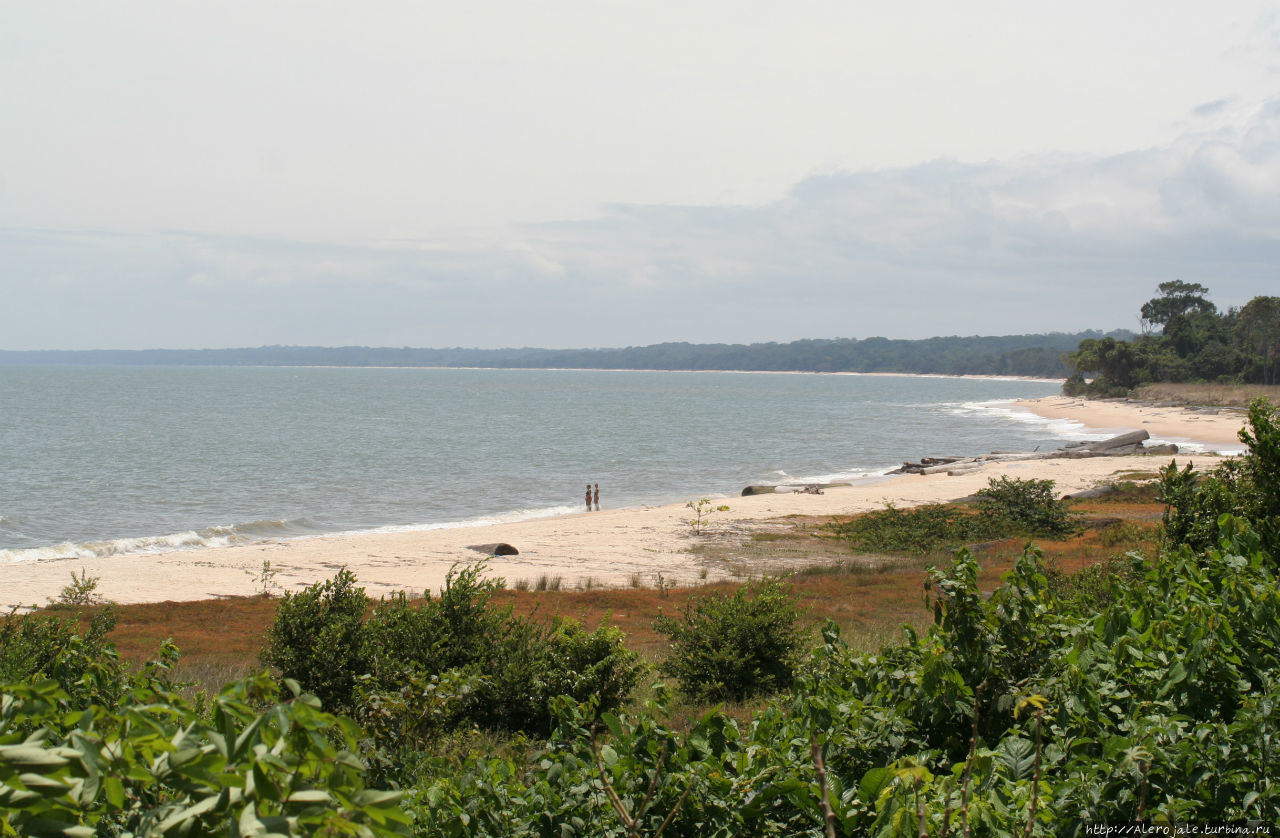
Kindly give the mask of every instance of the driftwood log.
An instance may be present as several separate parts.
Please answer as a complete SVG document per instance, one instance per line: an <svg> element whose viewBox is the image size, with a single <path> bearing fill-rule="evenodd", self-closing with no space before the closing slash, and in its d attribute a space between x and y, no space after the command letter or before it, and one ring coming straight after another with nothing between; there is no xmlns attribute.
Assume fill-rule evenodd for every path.
<svg viewBox="0 0 1280 838"><path fill-rule="evenodd" d="M794 493L815 494L823 494L823 490L831 488L852 486L852 483L842 482L835 483L807 484L761 485L749 485L742 490L741 496L746 496L781 493L786 494Z"/></svg>
<svg viewBox="0 0 1280 838"><path fill-rule="evenodd" d="M1150 434L1145 430L1137 430L1099 441L1071 443L1056 451L1050 452L1028 452L1024 453L994 452L989 455L974 457L925 457L916 462L904 462L901 467L887 474L928 474L945 473L951 475L969 473L988 463L1053 458L1066 458L1071 459L1134 454L1145 454L1161 456L1177 454L1179 450L1175 444L1145 445Z"/></svg>

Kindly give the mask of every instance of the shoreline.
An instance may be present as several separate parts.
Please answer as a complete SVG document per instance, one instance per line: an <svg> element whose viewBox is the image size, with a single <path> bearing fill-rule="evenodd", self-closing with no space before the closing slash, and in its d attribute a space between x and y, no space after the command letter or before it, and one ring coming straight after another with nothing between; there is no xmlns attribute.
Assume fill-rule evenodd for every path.
<svg viewBox="0 0 1280 838"><path fill-rule="evenodd" d="M1047 419L1076 421L1093 432L1120 432L1145 429L1156 439L1178 443L1194 443L1218 450L1237 452L1244 449L1237 434L1246 422L1246 413L1223 409L1209 412L1181 407L1148 405L1121 400L1094 400L1059 395L1030 400L1020 400L1013 403L1013 407Z"/></svg>
<svg viewBox="0 0 1280 838"><path fill-rule="evenodd" d="M703 539L749 540L752 533L789 526L788 516L825 517L882 509L887 501L901 507L949 501L971 494L1001 476L1054 480L1060 494L1083 490L1135 471L1152 473L1168 459L1147 456L1001 461L962 475L901 475L869 485L827 488L823 495L769 494L725 499L730 511L713 513L702 537L694 536L688 521L692 511L681 504L579 513L515 523L424 531L333 536L164 553L111 556L89 561L70 559L13 564L3 567L5 607L37 607L56 597L75 571L99 578L98 595L120 603L204 600L258 594L264 562L269 562L277 592L298 590L350 568L370 596L439 590L452 566L486 558L469 545L503 543L515 545L520 555L489 558L487 575L503 577L509 586L559 578L563 587L637 587L682 586L739 578L743 569L737 562L707 560L691 550ZM750 575L782 572L790 567L746 567Z"/></svg>
<svg viewBox="0 0 1280 838"><path fill-rule="evenodd" d="M987 463L965 474L897 475L826 489L823 494L770 494L721 498L730 511L712 513L702 536L695 535L688 521L693 512L681 503L573 513L508 522L415 530L351 533L271 540L221 547L10 563L0 567L4 608L43 606L69 584L72 571L98 578L98 595L120 603L203 600L260 594L266 561L275 592L296 591L350 568L370 596L439 590L452 566L486 559L470 545L512 544L520 554L488 558L488 575L503 577L509 586L557 580L565 587L685 586L741 577L744 567L739 562L707 559L693 550L701 541L745 542L756 532L791 526L788 516L821 518L877 510L890 502L899 507L949 501L970 495L1000 476L1054 480L1059 495L1078 491L1136 472L1150 474L1168 462L1168 456L1136 455L1079 459L1016 459ZM1079 400L1056 396L1012 403L1015 408L1046 418L1075 421L1094 431L1146 429L1154 436L1237 450L1242 447L1235 435L1244 422L1243 414L1210 415L1184 409ZM782 572L787 566L745 566L750 575ZM1202 467L1213 465L1216 455L1195 453Z"/></svg>

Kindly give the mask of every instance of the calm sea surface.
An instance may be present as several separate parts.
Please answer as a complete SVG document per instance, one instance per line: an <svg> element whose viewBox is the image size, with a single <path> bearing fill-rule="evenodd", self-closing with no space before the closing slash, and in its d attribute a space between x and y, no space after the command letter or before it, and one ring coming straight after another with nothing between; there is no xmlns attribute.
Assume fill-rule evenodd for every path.
<svg viewBox="0 0 1280 838"><path fill-rule="evenodd" d="M1088 438L1077 426L1034 419L1008 410L1007 400L1059 393L1056 382L800 374L324 368L0 367L0 562L219 545L261 539L386 528L424 528L578 512L586 482L600 482L603 507L635 506L738 493L746 484L867 479L919 456L1058 447L1064 440Z"/></svg>

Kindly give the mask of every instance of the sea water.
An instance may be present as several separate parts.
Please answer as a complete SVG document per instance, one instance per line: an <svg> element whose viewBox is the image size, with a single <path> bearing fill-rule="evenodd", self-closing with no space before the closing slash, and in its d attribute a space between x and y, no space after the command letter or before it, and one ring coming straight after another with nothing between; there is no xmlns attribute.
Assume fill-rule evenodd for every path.
<svg viewBox="0 0 1280 838"><path fill-rule="evenodd" d="M1094 437L1073 423L1045 421L1011 409L1010 401L1059 393L1061 382L965 378L761 373L343 368L0 366L0 562L207 547L265 539L359 531L443 527L522 519L580 511L586 483L599 483L602 508L628 507L738 494L745 485L872 480L904 461L931 455L974 455L999 450L1050 450L1068 440Z"/></svg>

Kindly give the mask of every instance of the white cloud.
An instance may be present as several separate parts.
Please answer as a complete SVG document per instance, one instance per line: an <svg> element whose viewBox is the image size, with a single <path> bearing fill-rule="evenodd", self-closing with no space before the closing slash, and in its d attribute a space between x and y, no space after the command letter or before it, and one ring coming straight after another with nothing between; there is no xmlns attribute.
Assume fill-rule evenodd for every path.
<svg viewBox="0 0 1280 838"><path fill-rule="evenodd" d="M381 2L356 14L343 4L221 3L216 11L141 0L64 15L47 4L21 5L0 41L0 112L23 128L0 136L0 347L225 346L263 343L602 346L674 340L743 341L815 337L1064 330L1132 325L1138 306L1167 278L1204 282L1223 306L1272 290L1280 233L1280 101L1276 97L1279 17L1268 3L1239 0L1205 16L1200 3L1141 0L1120 7L1097 0L1019 8L988 0L963 8L923 3L766 3L749 11L723 0L668 11L650 4L554 0L539 6Z"/></svg>

